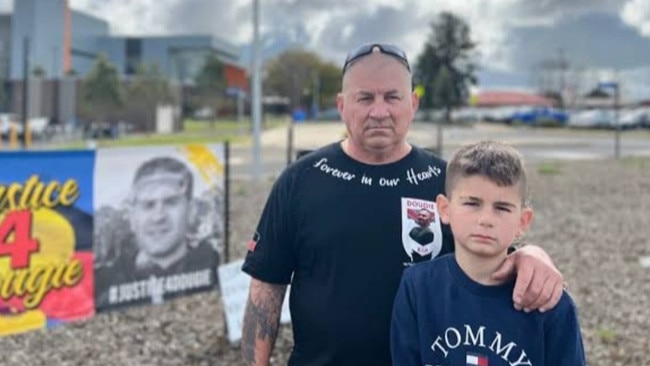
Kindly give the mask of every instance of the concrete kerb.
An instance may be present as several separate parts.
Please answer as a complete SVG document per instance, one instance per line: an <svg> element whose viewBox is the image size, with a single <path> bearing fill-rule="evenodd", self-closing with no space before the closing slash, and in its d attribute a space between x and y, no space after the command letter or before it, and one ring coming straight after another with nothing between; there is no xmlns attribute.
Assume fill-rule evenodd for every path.
<svg viewBox="0 0 650 366"><path fill-rule="evenodd" d="M467 143L493 138L517 146L533 147L538 146L576 146L576 143L552 136L517 136L510 127L501 125L487 124L477 124L471 127L462 127L451 130L445 128L443 143L445 149L452 149ZM294 150L307 149L314 149L345 138L346 130L343 122L308 122L294 125L293 139L294 143ZM437 139L437 129L434 124L424 123L414 123L407 137L409 141L418 146L427 147L435 147ZM261 138L262 148L286 148L288 137L288 129L286 125L263 131Z"/></svg>

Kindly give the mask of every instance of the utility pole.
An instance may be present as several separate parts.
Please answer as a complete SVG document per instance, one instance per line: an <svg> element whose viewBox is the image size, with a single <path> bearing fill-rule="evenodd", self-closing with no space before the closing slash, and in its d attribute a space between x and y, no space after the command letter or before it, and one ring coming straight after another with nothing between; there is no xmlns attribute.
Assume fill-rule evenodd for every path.
<svg viewBox="0 0 650 366"><path fill-rule="evenodd" d="M564 49L560 47L559 52L559 56L557 66L560 74L559 77L559 95L561 99L561 110L566 110L566 102L565 98L566 94L566 72L568 69L568 62L566 59Z"/></svg>
<svg viewBox="0 0 650 366"><path fill-rule="evenodd" d="M619 121L620 94L620 80L610 82L602 82L598 84L599 88L605 88L614 89L614 133L614 154L616 159L620 159L620 133L621 127Z"/></svg>
<svg viewBox="0 0 650 366"><path fill-rule="evenodd" d="M619 121L620 97L620 82L616 82L615 93L614 109L615 115L614 119L615 127L615 158L618 159L620 158L620 135L621 127Z"/></svg>
<svg viewBox="0 0 650 366"><path fill-rule="evenodd" d="M253 168L252 175L254 181L259 181L262 172L261 151L261 110L262 106L261 101L261 91L262 87L261 78L261 58L259 33L260 13L260 4L259 0L253 0L253 60L252 111L253 137Z"/></svg>
<svg viewBox="0 0 650 366"><path fill-rule="evenodd" d="M313 71L313 81L312 104L312 109L313 119L317 121L319 120L320 108L320 102L319 104L320 96L320 75L318 71Z"/></svg>
<svg viewBox="0 0 650 366"><path fill-rule="evenodd" d="M28 100L29 96L29 69L30 65L29 60L29 38L24 36L23 43L23 79L22 102L22 125L23 137L21 140L21 145L24 150L27 146L27 137L29 106Z"/></svg>

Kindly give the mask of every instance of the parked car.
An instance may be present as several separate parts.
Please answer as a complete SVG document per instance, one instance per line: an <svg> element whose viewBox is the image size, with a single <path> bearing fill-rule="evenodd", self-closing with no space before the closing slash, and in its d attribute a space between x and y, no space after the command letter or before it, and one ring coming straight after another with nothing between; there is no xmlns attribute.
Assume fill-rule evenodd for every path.
<svg viewBox="0 0 650 366"><path fill-rule="evenodd" d="M622 111L620 115L618 123L622 129L631 129L640 128L646 126L650 126L650 109L646 108L636 108L630 110Z"/></svg>
<svg viewBox="0 0 650 366"><path fill-rule="evenodd" d="M566 125L572 128L608 128L613 125L615 117L613 109L595 109L593 110L586 110L573 114Z"/></svg>
<svg viewBox="0 0 650 366"><path fill-rule="evenodd" d="M474 108L468 107L462 107L464 108L454 109L451 114L451 118L454 124L461 125L470 126L480 121L481 117L478 110Z"/></svg>
<svg viewBox="0 0 650 366"><path fill-rule="evenodd" d="M92 121L84 126L84 138L89 139L114 139L118 137L118 129L116 124L112 124L105 122Z"/></svg>
<svg viewBox="0 0 650 366"><path fill-rule="evenodd" d="M513 123L519 123L532 126L562 126L566 125L569 119L568 113L551 107L533 107L529 108L523 109L512 114L509 119Z"/></svg>
<svg viewBox="0 0 650 366"><path fill-rule="evenodd" d="M22 126L20 123L18 115L10 113L0 113L0 133L2 138L7 139L9 136L11 128L15 128L18 133L22 132Z"/></svg>
<svg viewBox="0 0 650 366"><path fill-rule="evenodd" d="M30 118L28 122L33 138L41 139L45 139L49 134L49 127L50 123L49 118L45 117L33 117L35 118Z"/></svg>
<svg viewBox="0 0 650 366"><path fill-rule="evenodd" d="M510 124L512 121L512 116L516 113L523 109L525 107L509 106L503 106L497 107L487 108L482 110L482 118L484 121Z"/></svg>
<svg viewBox="0 0 650 366"><path fill-rule="evenodd" d="M0 132L3 139L9 139L12 127L16 132L17 139L23 139L23 125L20 115L5 113L0 115ZM37 139L45 139L51 136L51 127L49 118L45 117L32 117L26 122L28 123L32 138Z"/></svg>
<svg viewBox="0 0 650 366"><path fill-rule="evenodd" d="M337 108L335 107L331 107L323 110L319 111L318 118L318 120L327 121L340 121L341 119Z"/></svg>

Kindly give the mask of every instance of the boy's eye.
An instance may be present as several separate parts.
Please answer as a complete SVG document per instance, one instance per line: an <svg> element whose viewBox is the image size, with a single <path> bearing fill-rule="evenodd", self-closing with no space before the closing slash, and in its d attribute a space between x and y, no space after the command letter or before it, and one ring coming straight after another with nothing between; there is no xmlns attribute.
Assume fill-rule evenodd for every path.
<svg viewBox="0 0 650 366"><path fill-rule="evenodd" d="M479 204L476 202L470 201L466 201L468 202L463 203L463 205L470 206L476 206Z"/></svg>
<svg viewBox="0 0 650 366"><path fill-rule="evenodd" d="M511 212L511 209L509 207L501 206L496 206L497 210L507 212Z"/></svg>

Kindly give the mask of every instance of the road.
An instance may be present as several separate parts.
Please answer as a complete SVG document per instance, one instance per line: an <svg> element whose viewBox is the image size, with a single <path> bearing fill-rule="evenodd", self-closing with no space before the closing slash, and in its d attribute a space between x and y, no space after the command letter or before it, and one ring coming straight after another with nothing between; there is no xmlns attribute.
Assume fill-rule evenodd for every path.
<svg viewBox="0 0 650 366"><path fill-rule="evenodd" d="M478 124L472 127L446 127L443 132L443 157L448 158L458 146L481 139L492 139L507 142L518 148L528 163L559 160L604 159L613 158L615 153L615 133L611 131L595 131L517 127L489 124ZM341 122L329 122L325 123L306 123L294 125L294 152L299 149L314 149L344 137L345 129ZM263 176L275 176L287 165L287 150L288 130L284 127L263 132L262 138L262 160ZM625 157L635 156L650 157L650 130L623 131L620 135L620 156ZM232 146L231 171L235 179L251 178L252 168L252 148L250 143ZM436 126L431 124L417 123L412 126L408 140L419 146L434 147L437 141Z"/></svg>

